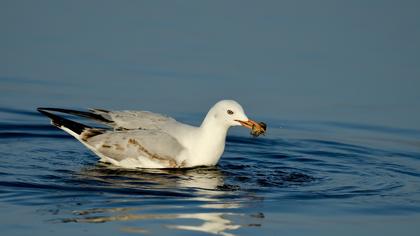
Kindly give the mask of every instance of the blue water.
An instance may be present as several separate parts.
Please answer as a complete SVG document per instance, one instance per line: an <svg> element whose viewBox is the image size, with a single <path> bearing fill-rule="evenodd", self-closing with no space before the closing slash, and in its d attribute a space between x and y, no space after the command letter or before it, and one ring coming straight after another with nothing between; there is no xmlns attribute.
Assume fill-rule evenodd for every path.
<svg viewBox="0 0 420 236"><path fill-rule="evenodd" d="M420 53L419 1L392 1L239 1L219 2L209 1L41 1L0 1L0 235L359 235L418 235L420 218ZM50 125L48 119L36 112L36 107L127 109L149 110L170 115L183 122L199 125L210 106L221 99L234 99L241 103L249 117L268 124L267 136L254 138L244 128L234 127L229 132L225 152L218 166L183 170L143 170L129 171L98 163L96 156L67 134Z"/></svg>
<svg viewBox="0 0 420 236"><path fill-rule="evenodd" d="M48 124L45 118L30 110L0 109L1 115L9 117L0 124L0 153L2 160L0 164L1 186L0 194L2 230L6 235L47 234L93 234L114 235L118 233L137 233L195 235L199 232L224 235L248 235L281 233L295 235L305 234L350 235L354 233L392 235L398 233L405 235L416 235L420 218L420 154L418 150L420 131L376 126L365 126L349 123L330 123L269 120L269 132L266 137L253 138L240 130L233 130L233 135L228 135L226 151L218 166L183 170L143 170L129 171L98 163L96 156L87 150L70 136ZM199 117L184 120L193 123Z"/></svg>

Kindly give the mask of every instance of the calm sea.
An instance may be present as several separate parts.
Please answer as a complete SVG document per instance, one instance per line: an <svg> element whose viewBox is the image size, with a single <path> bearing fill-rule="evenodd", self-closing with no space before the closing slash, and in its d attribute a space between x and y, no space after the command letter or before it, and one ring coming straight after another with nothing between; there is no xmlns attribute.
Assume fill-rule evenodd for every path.
<svg viewBox="0 0 420 236"><path fill-rule="evenodd" d="M201 1L0 1L0 235L353 235L418 235L420 218L420 52L419 4L415 1L231 1L227 2ZM98 163L97 157L70 136L50 125L48 119L35 112L38 106L71 108L138 109L168 114L183 122L199 125L209 108L219 99L234 99L242 104L248 116L268 124L268 135L254 138L243 128L232 128L228 134L225 152L218 166L179 170L125 170Z"/></svg>

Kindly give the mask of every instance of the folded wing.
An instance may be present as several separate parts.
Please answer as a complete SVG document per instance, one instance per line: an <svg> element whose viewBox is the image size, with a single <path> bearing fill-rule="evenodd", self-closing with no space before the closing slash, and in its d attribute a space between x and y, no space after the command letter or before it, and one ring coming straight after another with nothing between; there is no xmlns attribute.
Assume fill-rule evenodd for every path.
<svg viewBox="0 0 420 236"><path fill-rule="evenodd" d="M111 122L107 124L111 126L115 129L125 130L148 129L146 130L161 129L171 123L176 123L176 120L170 117L161 114L144 111L108 111L97 109L91 109L90 111L94 114L100 116L105 119Z"/></svg>
<svg viewBox="0 0 420 236"><path fill-rule="evenodd" d="M180 155L184 148L177 140L170 135L162 131L156 130L134 130L130 131L112 131L101 134L88 139L85 142L92 150L100 156L106 158L104 161L113 162L117 162L120 166L127 162L127 166L132 166L133 162L135 162L137 166L153 166L159 168L176 168L181 167L185 164L181 158Z"/></svg>
<svg viewBox="0 0 420 236"><path fill-rule="evenodd" d="M136 130L140 129L147 130L152 130L156 129L160 130L164 128L167 124L174 123L178 123L175 119L161 114L144 111L111 111L100 109L91 109L88 111L80 111L68 109L56 108L38 108L38 110L58 112L77 116L87 118L111 127L115 130Z"/></svg>

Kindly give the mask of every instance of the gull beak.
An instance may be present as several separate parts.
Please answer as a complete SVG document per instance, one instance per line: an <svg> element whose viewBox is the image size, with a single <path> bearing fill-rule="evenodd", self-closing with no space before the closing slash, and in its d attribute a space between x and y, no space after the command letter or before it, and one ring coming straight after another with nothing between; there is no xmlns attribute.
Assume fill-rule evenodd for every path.
<svg viewBox="0 0 420 236"><path fill-rule="evenodd" d="M235 121L239 122L241 125L252 130L254 126L256 126L260 128L262 128L260 124L257 122L250 119L246 121L236 120Z"/></svg>
<svg viewBox="0 0 420 236"><path fill-rule="evenodd" d="M255 137L257 137L262 134L263 135L265 134L267 126L264 122L257 122L249 119L250 120L245 121L237 120L234 120L238 122L243 126L250 129L252 131L249 133Z"/></svg>

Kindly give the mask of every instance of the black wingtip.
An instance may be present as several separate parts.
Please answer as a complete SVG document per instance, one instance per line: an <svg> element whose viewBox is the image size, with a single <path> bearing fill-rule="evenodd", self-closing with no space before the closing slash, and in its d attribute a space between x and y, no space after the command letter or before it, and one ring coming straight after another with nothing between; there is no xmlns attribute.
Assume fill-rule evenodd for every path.
<svg viewBox="0 0 420 236"><path fill-rule="evenodd" d="M74 121L72 121L49 112L46 111L48 110L50 111L54 109L52 108L45 108L40 107L36 109L38 110L37 111L51 119L51 123L55 126L59 127L65 127L71 130L77 134L81 134L84 130L91 127L85 125Z"/></svg>
<svg viewBox="0 0 420 236"><path fill-rule="evenodd" d="M53 114L46 111L48 108L39 107L38 109L37 107L37 111L53 120L53 119L62 118L58 116ZM63 117L62 119L64 119Z"/></svg>
<svg viewBox="0 0 420 236"><path fill-rule="evenodd" d="M37 110L42 113L41 111L50 111L63 113L73 115L91 119L94 120L107 124L113 123L113 122L109 120L98 114L96 114L92 112L80 111L68 109L56 108L39 107ZM106 111L104 110L99 110L102 111Z"/></svg>
<svg viewBox="0 0 420 236"><path fill-rule="evenodd" d="M46 109L42 107L38 107L37 110L37 111L42 113L43 109L44 110Z"/></svg>

